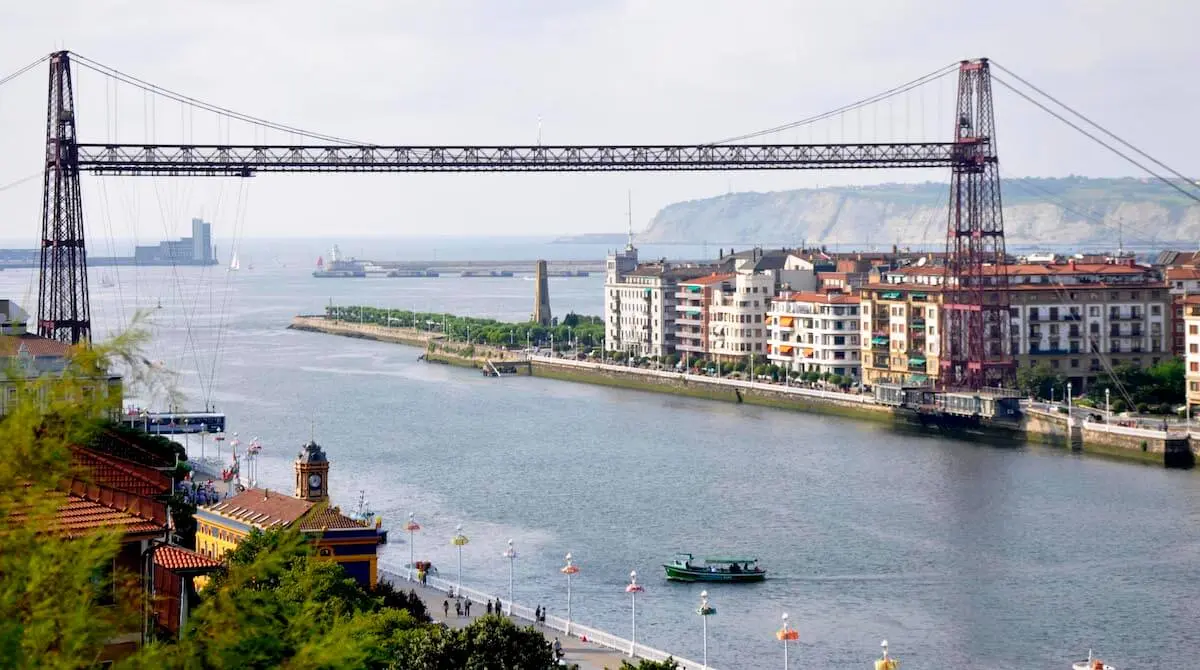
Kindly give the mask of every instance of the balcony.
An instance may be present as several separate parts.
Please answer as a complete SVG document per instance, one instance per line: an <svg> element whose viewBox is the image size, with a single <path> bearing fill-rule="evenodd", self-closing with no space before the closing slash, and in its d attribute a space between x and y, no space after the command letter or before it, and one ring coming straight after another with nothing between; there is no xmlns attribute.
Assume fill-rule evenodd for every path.
<svg viewBox="0 0 1200 670"><path fill-rule="evenodd" d="M1031 349L1028 354L1032 356L1045 355L1066 355L1073 352L1068 351L1067 349L1055 348L1045 349L1040 348L1036 349Z"/></svg>
<svg viewBox="0 0 1200 670"><path fill-rule="evenodd" d="M875 350L884 350L888 349L890 343L890 339L886 337L875 336L871 338L871 348Z"/></svg>
<svg viewBox="0 0 1200 670"><path fill-rule="evenodd" d="M907 369L912 372L925 372L927 368L927 364L926 359L922 356L911 356L907 362Z"/></svg>

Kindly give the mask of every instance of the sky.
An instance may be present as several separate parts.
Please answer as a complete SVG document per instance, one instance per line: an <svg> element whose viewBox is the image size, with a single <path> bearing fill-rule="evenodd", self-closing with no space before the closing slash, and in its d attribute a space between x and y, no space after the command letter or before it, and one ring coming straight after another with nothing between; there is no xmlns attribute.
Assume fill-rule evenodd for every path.
<svg viewBox="0 0 1200 670"><path fill-rule="evenodd" d="M1190 32L1200 21L1200 3L1026 0L985 3L954 1L661 0L463 0L454 2L271 0L158 1L58 0L0 4L0 78L55 49L67 49L152 83L210 103L298 128L380 144L529 144L542 143L705 143L801 119L874 94L962 59L985 56L1034 83L1181 172L1198 174L1193 120L1200 117L1200 97L1189 70L1200 61L1200 45ZM87 235L152 240L185 233L192 215L214 220L218 237L262 237L558 235L625 230L630 193L633 227L640 231L659 209L673 202L742 191L947 179L943 170L669 173L263 175L252 179L83 177ZM177 142L248 141L290 143L298 139L253 128L150 96L75 66L80 141ZM45 128L45 64L0 88L0 237L36 239L40 224L40 166ZM997 144L1004 176L1142 176L1136 169L996 86ZM954 80L948 77L862 112L762 139L770 142L945 140L951 133Z"/></svg>

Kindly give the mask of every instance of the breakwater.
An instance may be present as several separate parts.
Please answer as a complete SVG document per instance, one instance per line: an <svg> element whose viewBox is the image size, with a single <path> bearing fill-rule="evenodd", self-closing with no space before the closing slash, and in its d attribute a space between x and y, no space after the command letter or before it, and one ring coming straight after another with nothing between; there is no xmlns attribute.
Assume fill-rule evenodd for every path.
<svg viewBox="0 0 1200 670"><path fill-rule="evenodd" d="M1010 444L1028 442L1169 467L1193 468L1200 434L1109 426L1076 418L1068 424L1067 415L1025 406L1019 419L1011 421L991 421L924 414L877 404L872 396L803 387L647 369L545 356L532 356L487 345L445 341L440 334L412 329L333 320L320 316L304 315L293 318L291 329L378 340L423 348L426 361L487 370L489 362L528 362L517 368L519 372L553 379L771 407L886 423L914 430L942 433L954 438Z"/></svg>

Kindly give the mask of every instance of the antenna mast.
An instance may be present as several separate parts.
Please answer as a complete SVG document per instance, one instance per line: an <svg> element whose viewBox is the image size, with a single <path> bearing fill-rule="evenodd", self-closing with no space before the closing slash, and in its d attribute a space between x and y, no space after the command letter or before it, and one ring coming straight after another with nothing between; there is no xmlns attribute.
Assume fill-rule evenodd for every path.
<svg viewBox="0 0 1200 670"><path fill-rule="evenodd" d="M633 245L632 207L631 189L627 191L627 221L628 233L627 247L632 249Z"/></svg>

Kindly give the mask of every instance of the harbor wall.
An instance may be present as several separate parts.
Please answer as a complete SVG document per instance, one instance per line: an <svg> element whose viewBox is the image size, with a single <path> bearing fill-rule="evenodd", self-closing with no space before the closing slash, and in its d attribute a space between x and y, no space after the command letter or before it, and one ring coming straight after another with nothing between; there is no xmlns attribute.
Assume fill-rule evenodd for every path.
<svg viewBox="0 0 1200 670"><path fill-rule="evenodd" d="M560 380L794 410L873 421L940 432L959 438L973 435L985 439L1018 440L1170 467L1193 467L1198 444L1189 434L1130 428L1078 421L1068 430L1067 414L1029 408L1017 423L973 421L968 426L944 417L900 411L874 403L870 396L728 379L713 379L701 376L538 356L530 357L486 345L445 342L441 335L413 329L328 320L320 315L295 316L289 328L407 345L423 349L422 358L430 362L480 369L487 367L487 361L517 363L519 373Z"/></svg>
<svg viewBox="0 0 1200 670"><path fill-rule="evenodd" d="M733 380L710 380L699 376L657 371L626 369L616 366L541 357L532 357L532 372L533 376L623 388L668 393L684 396L773 407L879 421L892 422L894 418L891 409L863 401L868 397L805 389L784 387Z"/></svg>

